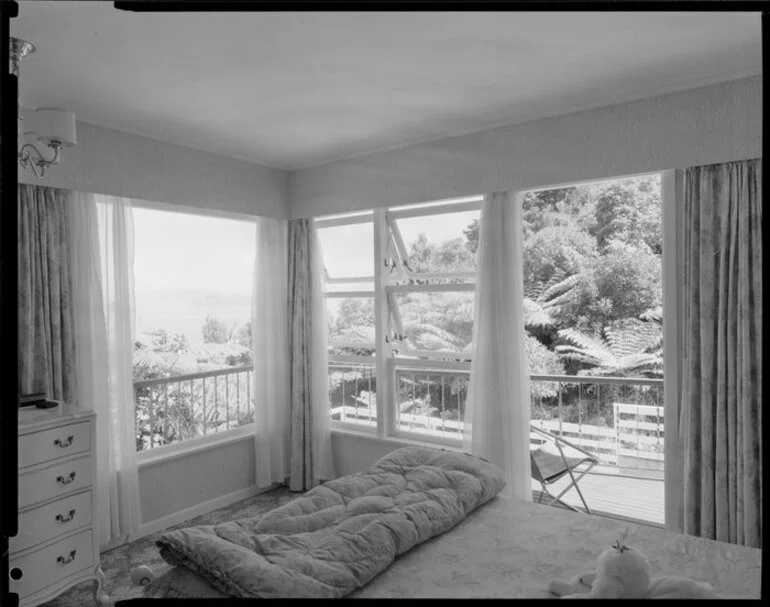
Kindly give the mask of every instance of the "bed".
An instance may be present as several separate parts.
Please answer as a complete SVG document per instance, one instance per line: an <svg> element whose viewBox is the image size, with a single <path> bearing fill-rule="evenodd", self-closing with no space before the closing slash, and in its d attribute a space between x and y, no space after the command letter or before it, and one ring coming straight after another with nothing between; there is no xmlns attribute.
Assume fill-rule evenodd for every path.
<svg viewBox="0 0 770 607"><path fill-rule="evenodd" d="M367 583L346 595L352 598L425 598L430 597L549 598L548 585L552 579L568 579L577 574L592 569L597 555L624 533L625 543L645 553L650 559L653 575L678 575L709 582L723 597L739 599L760 599L761 550L726 544L667 532L663 530L521 501L498 495L474 508L454 527L409 549ZM155 598L203 597L208 598L229 596L186 567L176 567L144 589L144 596Z"/></svg>

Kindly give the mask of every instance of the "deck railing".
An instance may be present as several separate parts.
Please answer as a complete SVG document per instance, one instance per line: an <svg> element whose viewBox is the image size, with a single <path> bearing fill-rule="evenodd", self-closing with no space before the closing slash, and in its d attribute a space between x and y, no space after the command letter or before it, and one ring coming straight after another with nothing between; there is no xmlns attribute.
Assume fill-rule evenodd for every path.
<svg viewBox="0 0 770 607"><path fill-rule="evenodd" d="M331 418L336 421L364 426L376 427L377 415L375 364L366 362L352 362L330 361L329 366L329 387Z"/></svg>
<svg viewBox="0 0 770 607"><path fill-rule="evenodd" d="M602 464L630 471L650 470L662 472L664 463L663 384L661 379L532 375L530 379L532 424L564 437L596 454ZM196 373L137 381L134 385L137 437L137 450L144 450L222 431L255 421L252 394L252 365ZM436 438L461 438L470 374L469 369L414 368L399 364L393 366L392 377L396 400L395 427L397 431ZM333 360L329 365L330 414L333 420L361 426L377 427L377 381L374 362Z"/></svg>
<svg viewBox="0 0 770 607"><path fill-rule="evenodd" d="M237 427L254 422L254 403L252 397L252 377L253 367L249 365L188 374L137 381L133 383L136 421L136 450L140 451L178 442Z"/></svg>
<svg viewBox="0 0 770 607"><path fill-rule="evenodd" d="M622 473L649 471L662 472L664 463L663 379L645 378L533 375L530 379L531 424L562 436L594 453L603 465L619 468ZM469 370L442 370L438 362L435 368L411 368L407 365L394 365L396 400L395 427L397 431L438 438L461 438L470 374ZM373 363L351 363L337 362L330 364L330 396L332 419L349 423L372 426L376 425L376 384Z"/></svg>

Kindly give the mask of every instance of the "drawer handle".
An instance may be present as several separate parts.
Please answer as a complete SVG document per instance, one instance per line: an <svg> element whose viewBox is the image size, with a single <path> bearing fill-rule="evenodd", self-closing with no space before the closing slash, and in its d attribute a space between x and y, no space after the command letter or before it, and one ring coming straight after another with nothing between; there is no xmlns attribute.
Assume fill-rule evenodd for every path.
<svg viewBox="0 0 770 607"><path fill-rule="evenodd" d="M71 472L67 478L66 478L62 476L61 475L56 478L56 481L63 485L69 484L70 483L74 481L76 477L76 472L74 471L72 472Z"/></svg>
<svg viewBox="0 0 770 607"><path fill-rule="evenodd" d="M56 515L55 520L59 522L60 523L65 523L70 521L74 518L76 511L75 509L71 509L67 515L59 514Z"/></svg>
<svg viewBox="0 0 770 607"><path fill-rule="evenodd" d="M67 448L72 445L72 444L74 440L74 436L73 435L69 435L66 440L67 441L62 441L62 440L58 438L54 440L54 445L61 448Z"/></svg>
<svg viewBox="0 0 770 607"><path fill-rule="evenodd" d="M67 557L61 556L57 557L57 562L62 564L65 565L70 563L75 559L77 552L77 551L73 549Z"/></svg>

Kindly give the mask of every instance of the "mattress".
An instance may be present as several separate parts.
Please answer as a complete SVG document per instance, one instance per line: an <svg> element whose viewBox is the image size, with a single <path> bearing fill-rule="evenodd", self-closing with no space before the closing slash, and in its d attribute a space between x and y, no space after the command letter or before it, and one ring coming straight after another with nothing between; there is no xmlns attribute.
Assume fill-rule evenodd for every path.
<svg viewBox="0 0 770 607"><path fill-rule="evenodd" d="M653 575L678 575L709 582L724 598L760 599L761 550L716 542L667 532L661 529L535 504L498 496L469 515L453 529L416 547L399 557L391 566L362 588L347 596L355 598L548 598L548 583L554 579L569 579L577 574L593 569L599 553L625 533L625 543L645 553L650 560ZM145 597L220 597L224 596L186 569L176 568L145 588Z"/></svg>

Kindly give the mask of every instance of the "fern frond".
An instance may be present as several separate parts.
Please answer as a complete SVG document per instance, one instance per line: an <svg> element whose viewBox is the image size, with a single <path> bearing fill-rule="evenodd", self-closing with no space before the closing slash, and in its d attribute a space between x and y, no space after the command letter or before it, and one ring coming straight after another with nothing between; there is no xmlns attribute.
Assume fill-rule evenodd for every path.
<svg viewBox="0 0 770 607"><path fill-rule="evenodd" d="M526 327L541 327L545 328L554 324L554 320L548 313L543 306L538 303L527 298L526 297L523 301L524 322Z"/></svg>

